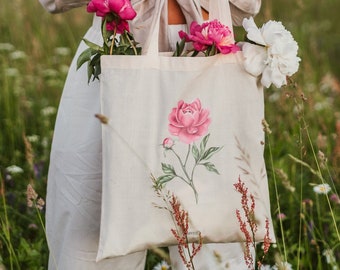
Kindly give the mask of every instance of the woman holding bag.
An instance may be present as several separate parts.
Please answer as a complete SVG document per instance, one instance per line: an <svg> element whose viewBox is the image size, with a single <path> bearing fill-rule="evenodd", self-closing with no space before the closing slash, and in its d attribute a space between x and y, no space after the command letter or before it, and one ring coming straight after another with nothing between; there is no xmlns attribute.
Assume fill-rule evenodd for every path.
<svg viewBox="0 0 340 270"><path fill-rule="evenodd" d="M50 252L49 269L74 270L80 269L93 270L115 269L120 270L144 270L146 251L96 262L98 248L100 221L102 167L101 166L101 127L99 121L92 116L100 111L99 88L98 80L87 84L87 71L85 66L76 71L76 60L80 54L86 47L82 41L78 49L66 80L61 100L56 123L51 155L48 182L46 221L47 236ZM209 0L168 0L168 9L164 9L162 23L166 17L169 25L161 24L162 34L159 51L173 51L175 45L179 38L177 32L184 29L194 20L207 19L207 12L209 8ZM194 260L195 270L218 269L247 269L243 259L243 251L241 245L237 243L228 244L213 244L205 245ZM147 32L150 15L147 11L152 10L153 2L159 0L131 0L138 15L132 23L131 28L137 40L143 45ZM259 10L262 0L230 0L232 16L234 25L240 25L243 18L255 15ZM56 13L85 5L89 0L39 0L49 12ZM91 27L84 37L93 42L101 44L100 18L96 17ZM181 260L176 247L169 247L173 270L179 270L186 269ZM217 261L215 254L220 255Z"/></svg>

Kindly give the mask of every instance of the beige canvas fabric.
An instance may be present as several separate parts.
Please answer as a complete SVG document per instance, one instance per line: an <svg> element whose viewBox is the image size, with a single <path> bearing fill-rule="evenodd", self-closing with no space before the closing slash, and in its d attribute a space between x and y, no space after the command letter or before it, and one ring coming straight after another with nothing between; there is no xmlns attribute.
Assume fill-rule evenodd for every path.
<svg viewBox="0 0 340 270"><path fill-rule="evenodd" d="M222 243L243 241L235 211L241 208L241 198L233 186L240 177L256 200L255 216L260 225L255 239L260 242L265 233L265 218L271 222L267 179L263 153L263 145L264 135L262 125L264 114L263 89L257 82L257 78L246 73L243 68L242 52L226 55L218 55L211 57L181 57L177 58L158 53L158 29L164 0L158 0L154 9L155 15L151 19L152 25L151 34L145 43L146 54L142 56L102 56L101 95L102 114L108 117L109 123L103 126L103 185L100 239L97 260L127 254L156 246L176 245L178 243L170 231L175 226L171 217L167 211L158 209L154 204L162 206L162 201L153 190L150 175L158 176L162 175L162 163L178 166L178 158L161 148L163 140L169 137L174 140L178 156L185 156L189 147L168 132L169 114L180 102L200 104L203 109L209 111L209 147L219 146L224 147L211 160L220 173L215 174L201 166L195 173L196 197L192 188L179 179L170 180L165 186L178 197L184 209L189 212L190 230L193 234L201 232L204 243ZM210 13L212 17L231 23L229 8L225 0L217 0L210 3ZM274 239L272 227L270 236ZM196 141L199 148L201 139Z"/></svg>

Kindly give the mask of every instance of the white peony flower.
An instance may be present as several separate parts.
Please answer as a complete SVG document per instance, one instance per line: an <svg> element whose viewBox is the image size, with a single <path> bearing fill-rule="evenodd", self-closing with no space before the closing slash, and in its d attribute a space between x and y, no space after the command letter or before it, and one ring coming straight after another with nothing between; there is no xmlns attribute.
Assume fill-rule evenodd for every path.
<svg viewBox="0 0 340 270"><path fill-rule="evenodd" d="M255 76L259 76L262 75L261 82L263 86L268 87L272 84L279 88L287 83L286 77L294 74L298 70L301 59L297 57L298 45L289 31L285 29L281 22L273 21L269 21L266 23L259 29L256 25L252 17L248 19L246 17L243 21L243 26L247 33L247 38L254 43L244 42L246 43L241 44L243 53L245 60L244 64L246 71Z"/></svg>

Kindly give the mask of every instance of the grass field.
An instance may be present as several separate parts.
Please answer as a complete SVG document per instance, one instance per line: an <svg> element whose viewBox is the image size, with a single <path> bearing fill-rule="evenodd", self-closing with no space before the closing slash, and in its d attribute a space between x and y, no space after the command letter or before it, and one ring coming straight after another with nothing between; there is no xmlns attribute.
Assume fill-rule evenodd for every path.
<svg viewBox="0 0 340 270"><path fill-rule="evenodd" d="M340 185L340 60L340 35L338 14L340 2L335 0L299 0L293 1L279 0L273 1L264 1L261 13L256 19L258 26L271 19L281 21L290 30L300 46L299 55L302 59L299 72L293 77L291 85L280 89L270 88L265 91L266 118L272 132L267 134L265 158L267 165L271 195L272 211L277 238L277 244L271 248L264 264L273 266L277 262L287 262L295 269L339 269L340 253L340 201L339 197ZM62 14L52 15L44 11L37 0L12 0L2 2L0 13L0 171L1 178L0 197L0 269L47 269L48 250L44 230L44 210L27 206L26 187L30 183L41 197L45 198L50 147L57 108L68 67L79 41L91 23L92 17L83 8ZM152 269L154 264L160 260L154 253L149 253L146 269ZM328 184L331 190L327 194L319 193L313 189L321 184ZM239 40L243 32L238 30Z"/></svg>

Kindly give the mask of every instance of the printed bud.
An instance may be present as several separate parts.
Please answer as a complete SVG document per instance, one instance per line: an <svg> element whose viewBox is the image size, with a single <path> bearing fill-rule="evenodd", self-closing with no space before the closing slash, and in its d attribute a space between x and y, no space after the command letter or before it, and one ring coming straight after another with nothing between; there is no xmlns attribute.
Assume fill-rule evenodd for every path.
<svg viewBox="0 0 340 270"><path fill-rule="evenodd" d="M165 149L171 149L173 147L174 143L173 139L169 138L166 138L164 139L162 144Z"/></svg>

